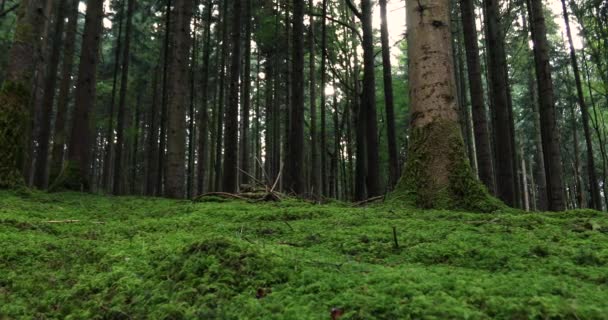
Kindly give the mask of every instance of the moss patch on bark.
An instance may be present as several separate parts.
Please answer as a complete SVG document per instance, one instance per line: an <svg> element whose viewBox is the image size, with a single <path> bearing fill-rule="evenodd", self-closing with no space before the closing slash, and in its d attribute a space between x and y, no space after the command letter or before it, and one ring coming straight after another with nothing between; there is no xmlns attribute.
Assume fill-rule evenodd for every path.
<svg viewBox="0 0 608 320"><path fill-rule="evenodd" d="M439 209L462 210L481 212L491 212L506 206L488 193L486 188L475 176L471 169L465 150L458 124L446 121L436 121L426 126L411 129L408 156L404 172L396 188L388 197L389 202L399 202L425 209Z"/></svg>

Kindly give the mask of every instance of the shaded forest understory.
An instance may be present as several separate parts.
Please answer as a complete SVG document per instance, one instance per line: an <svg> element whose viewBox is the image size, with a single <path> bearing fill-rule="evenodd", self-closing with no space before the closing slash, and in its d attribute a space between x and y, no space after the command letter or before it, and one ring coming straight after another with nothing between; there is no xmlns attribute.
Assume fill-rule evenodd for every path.
<svg viewBox="0 0 608 320"><path fill-rule="evenodd" d="M63 318L69 315L74 319L201 318L325 319L416 318L602 319L608 312L608 274L608 217L600 212L585 210L549 213L527 213L510 209L488 214L441 211L422 211L379 204L361 208L338 202L321 206L295 200L267 203L251 203L207 197L205 202L198 202L136 197L105 197L74 193L49 194L37 192L0 191L0 318Z"/></svg>

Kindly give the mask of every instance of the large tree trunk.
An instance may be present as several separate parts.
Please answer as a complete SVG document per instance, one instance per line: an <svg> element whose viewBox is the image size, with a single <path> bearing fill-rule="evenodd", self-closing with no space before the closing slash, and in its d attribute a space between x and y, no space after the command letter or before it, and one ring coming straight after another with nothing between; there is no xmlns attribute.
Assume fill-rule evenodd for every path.
<svg viewBox="0 0 608 320"><path fill-rule="evenodd" d="M73 190L90 190L91 185L89 177L91 146L91 130L89 113L95 106L97 65L99 61L99 48L101 40L103 11L103 0L88 0L86 13L77 83L76 84L74 112L72 118L72 127L69 147L67 180L64 186Z"/></svg>
<svg viewBox="0 0 608 320"><path fill-rule="evenodd" d="M159 174L158 159L158 140L159 136L158 129L158 116L159 112L158 103L158 88L159 68L155 67L152 84L152 99L149 112L148 135L148 140L146 154L147 162L146 166L147 168L145 192L146 195L151 196L156 195L156 187L157 175Z"/></svg>
<svg viewBox="0 0 608 320"><path fill-rule="evenodd" d="M387 15L386 4L387 0L381 0L379 1L381 12L381 35L382 53L383 69L384 91L385 104L387 127L387 137L389 160L389 180L388 178L389 187L391 188L397 183L399 176L399 164L395 129L394 108L394 104L391 69L390 52L389 38L387 22Z"/></svg>
<svg viewBox="0 0 608 320"><path fill-rule="evenodd" d="M320 171L321 187L320 194L323 196L327 195L327 171L326 166L327 162L326 157L327 153L326 130L326 98L325 89L327 76L326 73L327 47L327 20L326 22L327 12L328 0L322 0L322 15L321 19L322 23L321 30L321 63L320 68L321 78L320 89L321 93L320 108L320 163Z"/></svg>
<svg viewBox="0 0 608 320"><path fill-rule="evenodd" d="M424 5L414 0L408 0L407 5L409 77L410 89L411 117L410 140L408 156L403 176L391 198L408 202L422 208L454 208L478 211L492 211L498 207L499 203L489 196L482 184L477 180L470 168L465 152L458 120L458 108L456 96L456 84L454 76L451 42L449 4L449 0L426 0Z"/></svg>
<svg viewBox="0 0 608 320"><path fill-rule="evenodd" d="M114 160L114 172L112 193L116 195L120 194L124 191L121 184L123 179L123 150L125 146L124 130L125 124L126 99L128 84L129 61L132 26L132 18L135 4L135 0L128 0L128 3L125 32L125 45L123 50L121 82L119 98L119 102L117 118L117 135L116 152Z"/></svg>
<svg viewBox="0 0 608 320"><path fill-rule="evenodd" d="M561 0L563 13L569 45L571 63L575 78L575 82L579 106L581 110L583 126L587 151L587 164L588 176L591 193L591 207L597 210L602 210L602 205L595 165L592 136L589 124L589 112L585 101L579 67L573 43L572 35L570 27L568 10L566 4L566 0Z"/></svg>
<svg viewBox="0 0 608 320"><path fill-rule="evenodd" d="M223 122L224 118L224 108L225 90L224 85L225 81L226 59L228 48L228 1L224 0L222 3L222 13L221 17L222 31L222 44L220 56L219 71L218 99L216 105L216 124L214 171L214 190L220 190L221 175L222 169L222 152L223 134L224 126Z"/></svg>
<svg viewBox="0 0 608 320"><path fill-rule="evenodd" d="M54 27L51 46L46 73L46 78L44 81L44 92L42 98L42 111L41 120L38 138L38 148L34 179L34 185L41 189L46 188L48 184L48 172L49 164L48 160L50 141L52 116L56 85L57 74L62 44L62 38L66 11L65 9L67 0L59 0L59 5L55 11Z"/></svg>
<svg viewBox="0 0 608 320"><path fill-rule="evenodd" d="M462 17L463 30L467 64L473 121L475 137L475 147L479 178L492 194L495 190L494 176L490 138L487 120L487 113L485 108L483 84L481 74L480 54L479 52L473 0L461 0L460 5Z"/></svg>
<svg viewBox="0 0 608 320"><path fill-rule="evenodd" d="M168 96L169 100L168 107L166 181L165 196L172 198L183 198L185 194L185 130L184 125L185 117L188 101L188 66L190 43L190 28L192 13L194 2L190 0L177 0L175 4L175 10L174 14L175 20L172 30L173 37L170 49L170 65L171 75Z"/></svg>
<svg viewBox="0 0 608 320"><path fill-rule="evenodd" d="M506 58L504 44L504 38L501 25L499 19L499 11L498 0L484 0L486 10L485 15L487 31L487 44L490 75L491 93L493 98L494 120L495 152L496 195L507 204L511 206L516 205L516 199L515 190L516 178L513 161L514 147L511 142L513 133L511 130L510 107L506 69Z"/></svg>
<svg viewBox="0 0 608 320"><path fill-rule="evenodd" d="M225 141L223 178L222 189L226 192L234 192L238 191L238 177L237 173L238 159L238 120L239 98L239 83L241 63L241 1L233 1L232 39L231 62L229 92L229 99L225 116Z"/></svg>
<svg viewBox="0 0 608 320"><path fill-rule="evenodd" d="M541 1L533 1L527 0L529 14L532 38L534 45L534 54L537 79L539 94L542 142L548 190L548 209L552 211L561 211L565 209L565 205L563 181L562 162L559 145L559 134L555 116L555 105L550 61L549 56L550 47L547 39L546 28L543 10L543 5Z"/></svg>
<svg viewBox="0 0 608 320"><path fill-rule="evenodd" d="M304 29L303 25L304 11L304 5L303 1L297 0L293 2L293 34L292 38L293 42L292 63L293 69L291 73L292 96L291 103L291 113L290 123L291 127L288 145L290 146L286 161L286 171L285 188L288 192L292 192L299 195L304 193L305 189L303 148L304 144L304 69L304 46L303 37Z"/></svg>

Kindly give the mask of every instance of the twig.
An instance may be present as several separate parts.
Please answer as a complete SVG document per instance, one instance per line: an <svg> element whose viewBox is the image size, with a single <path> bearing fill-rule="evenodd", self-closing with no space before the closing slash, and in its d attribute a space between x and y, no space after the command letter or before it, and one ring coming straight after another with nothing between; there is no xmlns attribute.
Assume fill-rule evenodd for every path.
<svg viewBox="0 0 608 320"><path fill-rule="evenodd" d="M287 221L283 220L283 224L284 223L292 230L290 231L294 231L294 229Z"/></svg>
<svg viewBox="0 0 608 320"><path fill-rule="evenodd" d="M272 187L270 191L268 191L272 194L279 181L283 170L284 163L282 163L278 174Z"/></svg>
<svg viewBox="0 0 608 320"><path fill-rule="evenodd" d="M368 203L374 202L380 200L384 198L384 196L377 196L358 202L354 203L353 206L360 206L364 205Z"/></svg>
<svg viewBox="0 0 608 320"><path fill-rule="evenodd" d="M243 170L240 168L238 168L238 170L245 174L252 179L257 183L261 185L265 185L263 183L247 172Z"/></svg>
<svg viewBox="0 0 608 320"><path fill-rule="evenodd" d="M239 195L231 193L223 192L209 192L198 196L192 200L196 201L202 198L209 196L218 196L222 197L233 198L247 201L248 199Z"/></svg>
<svg viewBox="0 0 608 320"><path fill-rule="evenodd" d="M399 245L397 235L396 227L394 226L392 227L393 233L394 247L395 249L399 249Z"/></svg>

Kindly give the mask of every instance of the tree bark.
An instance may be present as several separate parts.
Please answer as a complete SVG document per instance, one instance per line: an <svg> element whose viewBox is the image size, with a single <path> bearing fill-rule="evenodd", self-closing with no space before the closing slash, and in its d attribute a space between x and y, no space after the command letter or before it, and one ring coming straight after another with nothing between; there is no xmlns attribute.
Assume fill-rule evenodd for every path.
<svg viewBox="0 0 608 320"><path fill-rule="evenodd" d="M550 61L549 56L549 44L547 39L546 28L543 10L543 5L541 1L533 1L527 0L528 8L531 24L531 31L534 48L535 67L536 71L539 94L542 142L545 164L546 175L548 190L548 209L552 211L561 211L565 209L565 200L564 195L562 162L559 145L559 135L555 115L555 105Z"/></svg>
<svg viewBox="0 0 608 320"><path fill-rule="evenodd" d="M204 186L205 182L206 166L206 157L208 152L207 148L209 123L208 106L208 101L209 97L208 93L209 87L209 65L211 49L211 23L213 12L213 0L207 0L205 8L205 28L203 36L203 47L204 45L201 75L201 105L198 113L199 117L198 124L198 146L197 151L198 159L197 176L198 194L202 194L205 190Z"/></svg>

